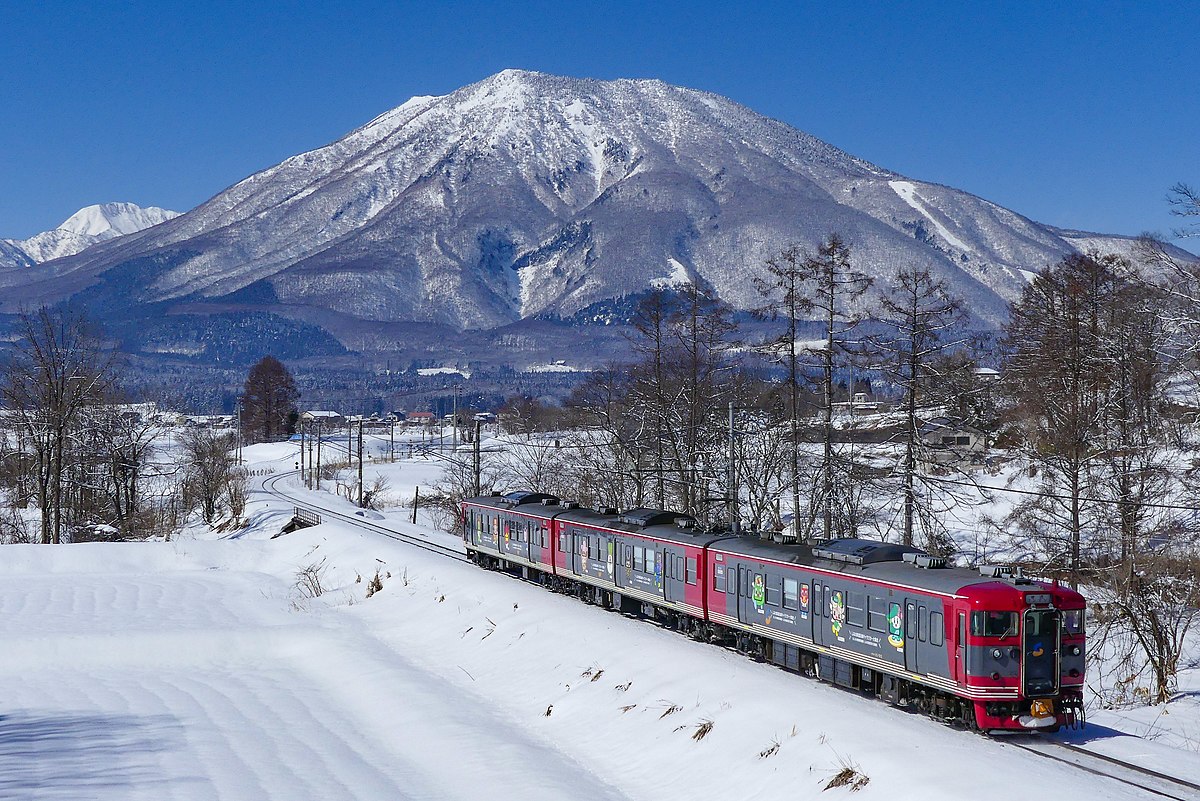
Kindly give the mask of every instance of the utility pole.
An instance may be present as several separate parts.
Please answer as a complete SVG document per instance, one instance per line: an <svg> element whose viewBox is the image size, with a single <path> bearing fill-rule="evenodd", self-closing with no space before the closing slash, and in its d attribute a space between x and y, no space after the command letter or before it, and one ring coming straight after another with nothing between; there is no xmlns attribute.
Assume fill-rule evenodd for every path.
<svg viewBox="0 0 1200 801"><path fill-rule="evenodd" d="M475 431L473 447L473 479L474 496L478 497L481 493L481 448L480 443L481 425L481 421L475 420Z"/></svg>
<svg viewBox="0 0 1200 801"><path fill-rule="evenodd" d="M458 406L460 387L455 384L454 390L452 422L453 420L453 427L452 450L456 449L458 442Z"/></svg>
<svg viewBox="0 0 1200 801"><path fill-rule="evenodd" d="M315 479L315 488L318 492L320 489L321 452L321 419L318 417L317 426L317 455Z"/></svg>
<svg viewBox="0 0 1200 801"><path fill-rule="evenodd" d="M740 534L740 510L737 481L735 436L735 406L731 400L728 405L729 443L727 482L727 492L729 512L732 534L736 536Z"/></svg>
<svg viewBox="0 0 1200 801"><path fill-rule="evenodd" d="M301 424L300 431L301 435L300 452L300 467L301 475L307 486L307 481L305 469L305 456L304 452L305 448L305 428L303 424Z"/></svg>
<svg viewBox="0 0 1200 801"><path fill-rule="evenodd" d="M394 433L396 420L393 418L390 422L389 431L390 440L389 445L389 463L394 463L395 459L395 446Z"/></svg>
<svg viewBox="0 0 1200 801"><path fill-rule="evenodd" d="M360 416L358 430L358 507L364 508L363 497L364 499L363 484L364 479L363 474L363 420Z"/></svg>

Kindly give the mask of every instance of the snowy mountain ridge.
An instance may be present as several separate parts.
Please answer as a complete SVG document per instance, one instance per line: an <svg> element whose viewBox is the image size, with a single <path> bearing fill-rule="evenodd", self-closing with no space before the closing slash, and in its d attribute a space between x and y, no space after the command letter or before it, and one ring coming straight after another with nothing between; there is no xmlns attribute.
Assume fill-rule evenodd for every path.
<svg viewBox="0 0 1200 801"><path fill-rule="evenodd" d="M0 248L0 266L29 266L17 263L15 255L8 255L13 260L11 264L5 261L5 249L16 248L23 252L30 262L38 263L76 254L97 243L143 230L178 216L178 212L156 207L142 207L125 201L86 206L75 213L57 227L24 240L4 240Z"/></svg>
<svg viewBox="0 0 1200 801"><path fill-rule="evenodd" d="M534 319L579 321L604 317L588 310L629 302L653 287L696 283L743 310L762 303L751 279L771 256L793 243L812 250L833 230L852 244L854 264L886 287L901 267L927 267L962 296L981 325L999 325L1030 274L1087 245L1108 249L1131 246L1132 238L1061 231L959 190L899 175L718 95L650 80L594 80L508 70L445 95L415 97L328 145L296 155L248 177L180 217L48 263L38 271L0 271L5 311L27 298L80 300L107 313L141 321L168 315L263 314L317 327L357 350L369 335L386 348L400 326L437 325L449 331L496 330Z"/></svg>

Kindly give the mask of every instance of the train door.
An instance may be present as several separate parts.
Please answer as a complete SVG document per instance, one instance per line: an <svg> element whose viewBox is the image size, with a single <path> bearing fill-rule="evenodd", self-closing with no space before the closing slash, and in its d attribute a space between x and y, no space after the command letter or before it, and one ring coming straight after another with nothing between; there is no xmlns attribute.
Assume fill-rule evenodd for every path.
<svg viewBox="0 0 1200 801"><path fill-rule="evenodd" d="M541 550L544 536L542 527L539 522L532 520L526 520L527 557L529 561L536 564L541 561Z"/></svg>
<svg viewBox="0 0 1200 801"><path fill-rule="evenodd" d="M628 583L628 578L627 571L631 570L633 565L633 545L616 540L615 543L615 559L614 582L617 587L625 587Z"/></svg>
<svg viewBox="0 0 1200 801"><path fill-rule="evenodd" d="M818 580L814 580L812 584L812 594L810 619L811 625L811 638L815 644L823 644L823 617L821 600L823 591L823 584Z"/></svg>
<svg viewBox="0 0 1200 801"><path fill-rule="evenodd" d="M957 615L957 622L955 630L955 665L954 676L958 682L965 684L967 679L966 670L966 612L959 611Z"/></svg>
<svg viewBox="0 0 1200 801"><path fill-rule="evenodd" d="M749 591L752 575L750 571L740 564L737 567L737 608L738 612L737 616L739 621L744 623L749 621Z"/></svg>
<svg viewBox="0 0 1200 801"><path fill-rule="evenodd" d="M567 542L570 549L570 559L572 571L575 575L579 575L583 572L583 551L587 546L587 541L586 536L573 529L567 529Z"/></svg>
<svg viewBox="0 0 1200 801"><path fill-rule="evenodd" d="M664 600L671 602L681 600L682 594L676 587L674 578L675 574L675 566L676 554L673 550L666 548L662 548L663 564L662 575L664 594Z"/></svg>
<svg viewBox="0 0 1200 801"><path fill-rule="evenodd" d="M918 629L919 615L918 608L924 609L916 599L905 599L905 606L904 622L905 630L905 669L911 672L918 672L918 656L919 652Z"/></svg>
<svg viewBox="0 0 1200 801"><path fill-rule="evenodd" d="M1023 692L1026 696L1035 698L1053 696L1058 693L1060 635L1060 614L1056 609L1030 610L1025 612L1022 629L1022 646L1023 654L1021 675Z"/></svg>

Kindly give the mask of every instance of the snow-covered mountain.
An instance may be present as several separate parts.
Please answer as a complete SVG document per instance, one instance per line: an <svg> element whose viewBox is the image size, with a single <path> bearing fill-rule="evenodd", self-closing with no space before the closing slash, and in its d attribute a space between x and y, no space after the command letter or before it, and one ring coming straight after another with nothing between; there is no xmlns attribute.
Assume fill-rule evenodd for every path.
<svg viewBox="0 0 1200 801"><path fill-rule="evenodd" d="M4 244L11 248L18 248L33 262L42 262L76 254L97 243L146 229L178 216L178 212L155 207L142 207L126 201L86 206L78 211L57 227L24 240L5 240Z"/></svg>
<svg viewBox="0 0 1200 801"><path fill-rule="evenodd" d="M1129 238L1059 231L962 191L898 175L717 95L649 80L582 80L509 69L442 97L415 97L338 140L250 176L180 217L30 270L0 273L3 303L77 296L109 314L121 309L144 321L152 308L162 315L266 312L317 325L350 345L386 324L441 324L450 329L493 329L531 318L598 319L617 302L657 285L695 282L710 286L733 305L747 309L761 303L751 280L766 259L793 242L812 249L833 230L853 244L855 264L885 285L901 266L926 266L949 281L983 323L997 324L1031 273L1074 251L1081 240L1102 247L1128 246Z"/></svg>

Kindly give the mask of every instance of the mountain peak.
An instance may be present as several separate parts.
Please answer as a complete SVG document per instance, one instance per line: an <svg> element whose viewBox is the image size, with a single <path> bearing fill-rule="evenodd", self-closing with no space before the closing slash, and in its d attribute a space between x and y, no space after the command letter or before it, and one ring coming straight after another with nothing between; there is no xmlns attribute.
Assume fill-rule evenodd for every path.
<svg viewBox="0 0 1200 801"><path fill-rule="evenodd" d="M20 249L33 262L42 262L76 254L98 242L141 231L178 216L178 212L156 207L141 207L136 204L127 202L112 202L86 206L75 213L53 230L41 233L22 241L10 241L10 244Z"/></svg>

